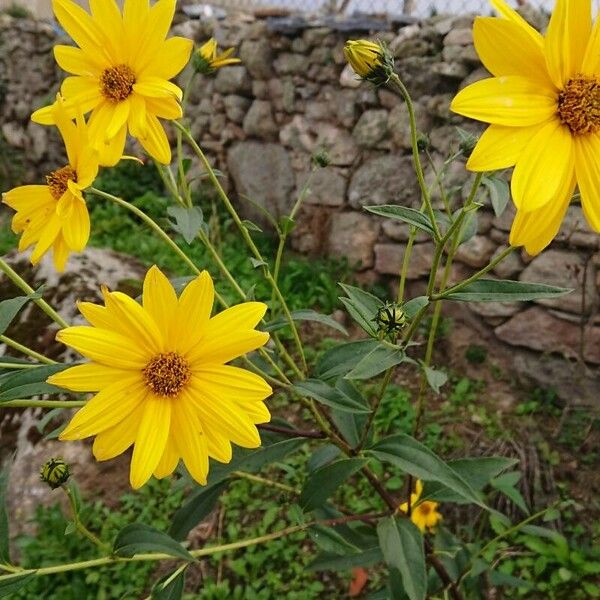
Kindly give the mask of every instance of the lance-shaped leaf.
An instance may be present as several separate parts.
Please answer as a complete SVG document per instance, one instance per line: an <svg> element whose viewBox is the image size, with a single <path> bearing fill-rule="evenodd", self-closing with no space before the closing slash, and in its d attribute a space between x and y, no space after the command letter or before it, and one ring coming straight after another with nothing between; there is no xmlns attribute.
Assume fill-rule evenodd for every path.
<svg viewBox="0 0 600 600"><path fill-rule="evenodd" d="M20 370L0 376L0 403L19 398L25 398L42 394L58 393L64 391L59 387L46 383L46 379L51 375L72 366L67 364L58 364Z"/></svg>
<svg viewBox="0 0 600 600"><path fill-rule="evenodd" d="M352 286L340 283L340 285L348 297L340 297L340 299L345 306L351 316L365 332L374 337L377 335L377 329L374 320L383 304L381 300L375 296L359 288Z"/></svg>
<svg viewBox="0 0 600 600"><path fill-rule="evenodd" d="M341 390L331 386L323 381L316 379L307 379L294 384L293 389L304 396L312 398L320 403L339 410L354 413L367 413L371 411L370 407L359 401L355 396L345 393Z"/></svg>
<svg viewBox="0 0 600 600"><path fill-rule="evenodd" d="M405 361L406 355L403 350L390 344L379 342L371 351L360 360L352 370L345 375L346 379L362 380L371 378L388 369Z"/></svg>
<svg viewBox="0 0 600 600"><path fill-rule="evenodd" d="M452 300L479 302L504 302L527 301L559 297L574 291L570 289L542 284L507 280L480 279L465 286L453 292L451 288L441 294L441 297Z"/></svg>
<svg viewBox="0 0 600 600"><path fill-rule="evenodd" d="M3 334L6 330L24 305L31 300L42 298L42 290L41 288L32 294L25 296L21 296L1 301L0 304L0 334Z"/></svg>
<svg viewBox="0 0 600 600"><path fill-rule="evenodd" d="M394 205L382 205L378 206L364 206L365 210L382 217L402 221L434 236L434 228L429 217L425 214L415 209L407 207Z"/></svg>
<svg viewBox="0 0 600 600"><path fill-rule="evenodd" d="M116 556L125 557L131 557L137 554L146 553L160 553L189 561L195 560L193 556L178 542L165 533L161 532L150 526L140 523L133 523L125 527L118 533L113 546L113 551Z"/></svg>
<svg viewBox="0 0 600 600"><path fill-rule="evenodd" d="M331 316L322 314L316 311L307 309L292 311L291 314L293 321L309 321L321 323L346 335L348 334L347 330ZM288 319L280 318L273 321L262 328L262 330L268 332L277 330L285 327L289 325Z"/></svg>

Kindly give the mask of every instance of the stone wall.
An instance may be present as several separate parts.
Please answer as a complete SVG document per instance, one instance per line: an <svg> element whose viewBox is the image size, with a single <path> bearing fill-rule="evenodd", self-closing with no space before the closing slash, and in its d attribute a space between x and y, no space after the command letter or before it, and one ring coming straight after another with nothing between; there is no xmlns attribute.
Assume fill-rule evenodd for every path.
<svg viewBox="0 0 600 600"><path fill-rule="evenodd" d="M412 168L406 106L387 89L376 90L357 81L345 64L342 50L345 39L373 35L386 42L397 57L397 69L415 99L420 129L429 136L431 158L437 169L458 147L457 125L476 134L481 127L449 113L449 102L458 89L485 76L472 46L471 17L438 17L422 22L387 23L372 21L306 22L298 18L259 20L244 15L211 24L183 20L175 28L177 32L200 41L213 34L223 46L235 46L244 64L221 70L212 78L197 78L186 111L196 138L221 170L229 174L231 189L251 218L261 219L242 198L249 197L267 207L275 215L287 214L308 179L313 154L326 149L332 164L314 173L293 237L293 246L302 253L343 257L359 270L364 281L397 276L408 236L405 226L367 215L361 206L397 203L418 208L420 199ZM579 206L573 205L554 245L535 259L518 252L496 269L492 275L573 287L575 293L555 300L518 304L486 304L473 307L477 323L494 332L494 338L512 346L575 359L583 343L585 360L591 365L600 365L600 320L598 313L600 237L587 229ZM28 123L30 109L44 103L59 75L50 57L53 33L47 25L0 17L1 72L0 105L1 132L9 146L24 152L25 178L32 180L56 161L57 148L51 131ZM463 276L480 267L506 246L513 213L510 208L498 219L488 205L480 211L477 233L458 253L454 276ZM413 293L418 293L429 270L433 247L426 237L418 237L409 277ZM444 182L458 194L466 194L464 159L451 163ZM434 184L433 168L427 167L428 182Z"/></svg>

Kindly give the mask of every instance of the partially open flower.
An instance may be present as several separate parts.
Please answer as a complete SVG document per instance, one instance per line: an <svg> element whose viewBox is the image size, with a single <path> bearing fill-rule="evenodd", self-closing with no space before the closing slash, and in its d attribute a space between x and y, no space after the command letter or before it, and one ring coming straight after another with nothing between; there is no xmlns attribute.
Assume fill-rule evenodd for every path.
<svg viewBox="0 0 600 600"><path fill-rule="evenodd" d="M439 503L426 500L419 502L423 489L423 485L421 481L417 479L415 487L415 492L411 494L411 520L423 533L426 529L432 531L442 519L442 515L437 511ZM400 511L408 513L408 501L399 506Z"/></svg>
<svg viewBox="0 0 600 600"><path fill-rule="evenodd" d="M235 48L230 48L219 54L216 40L211 38L195 52L193 59L193 66L198 73L205 74L209 74L220 68L229 65L236 64L241 62L239 58L231 57Z"/></svg>
<svg viewBox="0 0 600 600"><path fill-rule="evenodd" d="M382 85L387 83L393 73L394 65L393 57L387 49L382 43L365 40L348 40L344 47L344 54L347 61L359 77L377 85Z"/></svg>

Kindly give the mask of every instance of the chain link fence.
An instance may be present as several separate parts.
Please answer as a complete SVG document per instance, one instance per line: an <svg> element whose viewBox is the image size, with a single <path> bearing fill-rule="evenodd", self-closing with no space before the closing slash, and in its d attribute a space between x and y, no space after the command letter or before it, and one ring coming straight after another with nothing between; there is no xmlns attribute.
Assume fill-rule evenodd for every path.
<svg viewBox="0 0 600 600"><path fill-rule="evenodd" d="M185 0L186 4L198 4L205 3L229 8L263 12L267 13L271 10L310 14L352 14L359 13L371 15L383 15L415 17L421 18L441 14L460 14L473 13L483 15L492 15L493 13L489 0L196 0ZM550 13L556 0L507 0L512 6L516 7L528 5L540 10ZM600 0L593 0L592 4L596 14L600 6Z"/></svg>

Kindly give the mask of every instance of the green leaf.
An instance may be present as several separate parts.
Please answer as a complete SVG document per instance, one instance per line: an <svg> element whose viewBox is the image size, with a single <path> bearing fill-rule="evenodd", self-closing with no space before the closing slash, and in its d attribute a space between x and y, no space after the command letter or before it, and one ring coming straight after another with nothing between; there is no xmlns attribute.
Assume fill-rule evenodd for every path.
<svg viewBox="0 0 600 600"><path fill-rule="evenodd" d="M507 280L480 279L455 292L449 291L442 294L444 298L451 300L481 302L503 302L526 301L559 297L574 291L570 289L541 284Z"/></svg>
<svg viewBox="0 0 600 600"><path fill-rule="evenodd" d="M292 319L295 321L307 321L318 322L328 326L348 336L347 330L343 326L330 316L323 314L311 309L295 310L291 312ZM287 319L281 318L267 324L267 325L261 329L268 332L277 330L287 326L289 324Z"/></svg>
<svg viewBox="0 0 600 600"><path fill-rule="evenodd" d="M370 408L359 402L355 399L328 384L323 381L316 379L307 379L292 385L293 389L302 395L307 396L327 406L343 411L357 413L366 413L370 412Z"/></svg>
<svg viewBox="0 0 600 600"><path fill-rule="evenodd" d="M428 233L433 236L434 234L434 229L428 216L415 209L403 206L389 205L383 205L381 206L364 206L364 209L372 213L383 217L402 221L419 229Z"/></svg>
<svg viewBox="0 0 600 600"><path fill-rule="evenodd" d="M0 598L4 597L8 597L12 594L25 587L30 580L35 577L35 573L27 573L25 574L16 574L0 581Z"/></svg>
<svg viewBox="0 0 600 600"><path fill-rule="evenodd" d="M304 438L289 438L269 444L264 444L260 448L248 450L249 449L235 448L232 459L229 464L213 463L209 472L208 483L210 485L214 484L230 476L233 471L242 471L252 473L258 471L267 465L281 460L294 451L300 448L306 441Z"/></svg>
<svg viewBox="0 0 600 600"><path fill-rule="evenodd" d="M410 436L402 433L385 438L370 448L370 453L380 460L394 465L409 474L424 481L436 481L446 486L468 501L487 509L487 508L478 495L464 478L425 446Z"/></svg>
<svg viewBox="0 0 600 600"><path fill-rule="evenodd" d="M514 487L520 478L520 473L507 473L503 476L497 477L490 481L491 486L503 494L522 510L527 515L531 514L521 493Z"/></svg>
<svg viewBox="0 0 600 600"><path fill-rule="evenodd" d="M133 523L125 527L118 533L113 546L113 551L116 556L129 558L141 553L162 553L189 561L195 560L191 554L178 542L165 533L161 532L150 526L140 523Z"/></svg>
<svg viewBox="0 0 600 600"><path fill-rule="evenodd" d="M504 180L495 176L483 176L482 183L486 188L496 217L500 217L504 212L509 201L510 197L510 192L508 183Z"/></svg>
<svg viewBox="0 0 600 600"><path fill-rule="evenodd" d="M477 212L473 210L466 213L463 221L460 226L459 245L461 245L465 243L471 239L477 234L478 228L478 219ZM459 209L455 214L455 218L457 216L461 209Z"/></svg>
<svg viewBox="0 0 600 600"><path fill-rule="evenodd" d="M380 520L377 526L380 547L386 562L391 568L397 569L400 573L404 589L410 600L425 600L427 592L427 573L422 536L417 527L408 519L401 518L397 520L391 517Z"/></svg>
<svg viewBox="0 0 600 600"><path fill-rule="evenodd" d="M350 315L359 325L365 332L376 338L377 332L374 320L379 310L383 306L383 302L375 296L359 288L352 286L340 283L340 285L348 297L340 297L340 299L347 309Z"/></svg>
<svg viewBox="0 0 600 600"><path fill-rule="evenodd" d="M179 600L182 598L185 584L185 569L178 569L178 570L163 577L153 586L151 594L151 600Z"/></svg>
<svg viewBox="0 0 600 600"><path fill-rule="evenodd" d="M11 372L0 376L0 403L19 398L26 398L36 395L57 393L65 391L62 388L46 383L46 379L51 375L73 366L68 364L57 364L21 370L17 372Z"/></svg>
<svg viewBox="0 0 600 600"><path fill-rule="evenodd" d="M246 219L242 221L242 223L246 229L250 231L254 231L260 233L263 231L258 225L253 222L249 220Z"/></svg>
<svg viewBox="0 0 600 600"><path fill-rule="evenodd" d="M447 382L448 378L447 374L443 371L434 369L422 363L422 367L427 381L429 385L436 394L440 394L440 388Z"/></svg>
<svg viewBox="0 0 600 600"><path fill-rule="evenodd" d="M309 527L308 532L312 540L322 549L326 552L342 555L346 554L360 552L359 548L347 540L331 527L327 527L319 525Z"/></svg>
<svg viewBox="0 0 600 600"><path fill-rule="evenodd" d="M339 460L324 466L314 471L309 477L302 490L299 501L301 508L306 511L310 511L326 502L327 499L336 491L338 487L367 463L367 459L357 458L351 458L349 459Z"/></svg>
<svg viewBox="0 0 600 600"><path fill-rule="evenodd" d="M168 206L167 213L175 220L171 224L172 228L181 235L189 245L193 242L204 224L204 220L203 213L200 207L196 206L191 207L175 206Z"/></svg>
<svg viewBox="0 0 600 600"><path fill-rule="evenodd" d="M6 505L6 496L9 477L9 469L7 465L5 468L0 471L0 563L11 564L10 554L9 533L9 523Z"/></svg>
<svg viewBox="0 0 600 600"><path fill-rule="evenodd" d="M369 379L388 369L404 361L406 356L402 349L382 343L378 343L377 346L361 359L351 371L344 376L348 379L360 380Z"/></svg>
<svg viewBox="0 0 600 600"><path fill-rule="evenodd" d="M409 320L413 319L420 310L428 305L429 301L428 297L424 296L420 296L412 299L405 303L402 307L406 315Z"/></svg>
<svg viewBox="0 0 600 600"><path fill-rule="evenodd" d="M347 374L362 358L368 354L379 345L379 341L371 339L352 342L337 345L323 354L318 361L316 371L320 379L326 380L333 379L337 379Z"/></svg>
<svg viewBox="0 0 600 600"><path fill-rule="evenodd" d="M0 304L0 335L4 333L23 306L31 300L42 298L42 292L41 288L34 293L26 296L21 296L1 301Z"/></svg>
<svg viewBox="0 0 600 600"><path fill-rule="evenodd" d="M228 480L223 480L215 484L202 488L188 499L186 503L175 512L169 532L169 534L173 539L182 541L196 525L205 519L214 509L220 496L229 484Z"/></svg>
<svg viewBox="0 0 600 600"><path fill-rule="evenodd" d="M360 552L343 555L325 552L319 554L307 568L310 571L320 571L329 570L338 572L348 570L358 566L367 567L377 564L383 561L383 556L380 547L374 547Z"/></svg>

